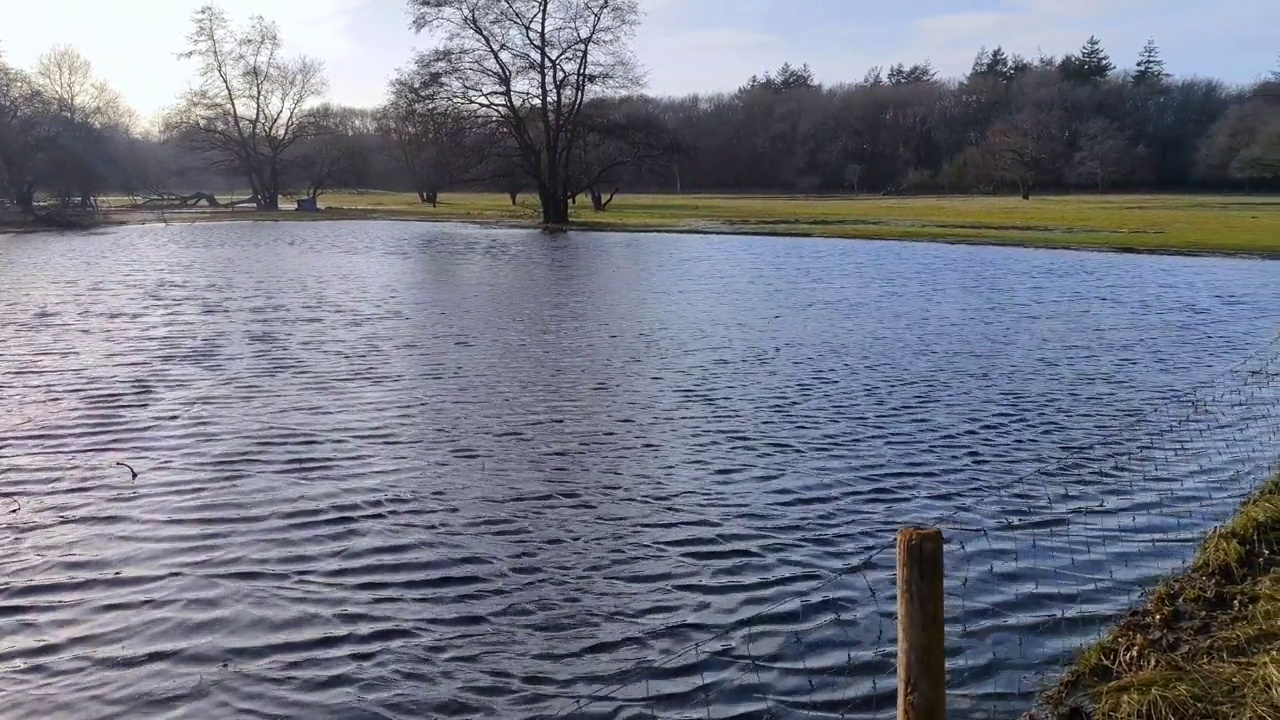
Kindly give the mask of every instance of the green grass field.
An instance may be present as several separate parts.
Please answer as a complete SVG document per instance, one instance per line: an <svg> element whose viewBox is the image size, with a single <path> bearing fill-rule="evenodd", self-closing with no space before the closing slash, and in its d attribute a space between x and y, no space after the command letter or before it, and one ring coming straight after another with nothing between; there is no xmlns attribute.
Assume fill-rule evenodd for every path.
<svg viewBox="0 0 1280 720"><path fill-rule="evenodd" d="M1168 195L1046 196L1024 201L1016 197L958 196L941 197L729 196L707 195L619 195L607 212L595 213L585 201L573 208L573 228L591 230L670 231L944 241L1149 251L1280 254L1280 196ZM437 209L421 203L413 195L377 192L327 194L320 199L326 211L305 219L382 218L412 220L452 220L534 226L538 221L536 200L526 194L516 207L500 194L445 194ZM245 210L204 212L199 219L259 219L264 214ZM281 219L303 219L300 214L288 212Z"/></svg>

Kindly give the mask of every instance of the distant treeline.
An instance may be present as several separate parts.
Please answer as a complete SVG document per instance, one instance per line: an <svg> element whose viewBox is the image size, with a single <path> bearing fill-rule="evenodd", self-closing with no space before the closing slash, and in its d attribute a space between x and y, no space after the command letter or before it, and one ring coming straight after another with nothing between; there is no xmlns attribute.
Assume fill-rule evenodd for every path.
<svg viewBox="0 0 1280 720"><path fill-rule="evenodd" d="M460 86L459 69L440 66L459 57L419 56L395 78L382 108L355 108L323 104L324 69L312 60L284 57L276 28L259 17L240 31L215 7L197 12L188 56L200 67L199 84L148 128L73 48L56 48L28 70L0 62L0 197L26 211L40 201L89 206L103 193L154 198L228 187L249 188L258 207L277 208L281 195L319 195L327 190L360 188L415 192L425 203L450 190L494 190L511 195L536 190L541 199L588 196L596 210L605 210L614 192L957 193L1148 190L1280 190L1280 71L1248 88L1210 79L1170 77L1153 42L1129 68L1118 68L1096 37L1068 56L1025 58L997 48L981 50L964 78L942 79L927 62L873 69L859 82L823 86L806 67L788 65L748 80L736 92L684 97L654 97L627 92L622 84L596 89L597 75L583 74L580 112L567 118L555 168L542 167L541 127L561 120L533 104L510 103L487 115L474 95L452 103L439 88ZM424 28L437 6L420 2Z"/></svg>
<svg viewBox="0 0 1280 720"><path fill-rule="evenodd" d="M979 51L971 71L960 80L940 80L928 63L871 70L859 83L822 87L805 67L782 66L777 72L754 78L734 94L647 101L691 147L693 156L679 164L681 186L687 190L773 190L793 192L992 192L1039 189L1119 190L1280 189L1280 75L1252 87L1233 87L1217 80L1168 77L1156 46L1149 43L1133 70L1119 72L1095 38L1077 54L1031 60L996 49ZM670 188L673 183L648 174L645 182Z"/></svg>

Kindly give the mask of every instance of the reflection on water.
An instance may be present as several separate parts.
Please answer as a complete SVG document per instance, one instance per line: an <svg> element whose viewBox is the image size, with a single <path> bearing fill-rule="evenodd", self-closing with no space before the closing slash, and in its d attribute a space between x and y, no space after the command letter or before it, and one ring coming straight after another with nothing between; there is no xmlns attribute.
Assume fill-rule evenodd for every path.
<svg viewBox="0 0 1280 720"><path fill-rule="evenodd" d="M0 522L0 681L12 717L437 717L520 716L547 713L638 661L658 659L823 579L915 519L964 512L1027 469L1104 437L1181 388L1203 381L1271 338L1280 295L1274 263L828 240L605 235L548 238L525 232L387 223L269 223L127 228L91 235L0 238L0 488L23 506ZM807 647L805 673L849 663L849 643L868 648L883 640L883 620L862 619ZM787 708L789 684L723 698L737 712ZM976 621L993 606L1031 619L1045 608L998 592L964 615ZM671 664L664 679L698 689L709 667L703 657ZM889 689L848 676L844 695L883 696ZM965 667L976 687L999 669L976 658ZM993 640L971 633L957 652L977 658ZM809 620L782 614L762 619L784 634ZM1057 664L1052 652L1023 648L1033 667ZM880 655L866 661L875 673L893 665ZM625 715L619 704L597 703L598 712Z"/></svg>

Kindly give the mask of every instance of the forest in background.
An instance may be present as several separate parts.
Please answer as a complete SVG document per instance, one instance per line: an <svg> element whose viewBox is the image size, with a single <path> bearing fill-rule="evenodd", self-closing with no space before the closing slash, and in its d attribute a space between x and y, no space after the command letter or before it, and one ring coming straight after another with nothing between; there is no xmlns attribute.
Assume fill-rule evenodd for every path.
<svg viewBox="0 0 1280 720"><path fill-rule="evenodd" d="M789 65L747 79L735 92L676 97L641 95L618 56L582 55L572 116L566 119L555 192L561 203L587 196L596 211L605 211L616 192L961 194L1060 191L1280 191L1280 69L1251 86L1169 74L1153 41L1129 64L1114 61L1098 38L1089 38L1076 54L1027 58L996 48L978 50L970 72L959 78L941 78L927 61L872 69L857 81L822 86L806 65ZM433 205L442 191L504 191L514 204L522 192L549 193L539 158L553 155L539 140L550 123L562 122L544 99L488 109L475 90L459 102L458 55L419 54L390 81L384 106L362 109L325 103L324 67L312 59L288 56L276 26L259 17L239 26L214 7L196 12L185 57L199 69L193 86L157 121L145 124L72 47L56 47L28 69L0 61L0 201L27 212L43 204L92 207L101 195L128 195L144 201L193 202L192 192L250 191L239 201L274 210L283 196L317 196L336 189L412 192ZM616 2L599 16L618 25L593 29L620 42L639 15L618 12ZM449 4L415 1L419 30L443 22L427 9ZM594 0L558 0L567 7L589 15ZM526 0L533 12L548 12L550 0ZM512 19L494 16L490 27L499 29ZM617 72L606 79L601 63Z"/></svg>

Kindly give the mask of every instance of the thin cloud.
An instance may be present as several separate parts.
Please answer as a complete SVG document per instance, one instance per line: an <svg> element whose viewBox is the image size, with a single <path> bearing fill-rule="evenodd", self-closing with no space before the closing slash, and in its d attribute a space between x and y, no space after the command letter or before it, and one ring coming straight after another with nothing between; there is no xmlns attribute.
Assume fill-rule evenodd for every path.
<svg viewBox="0 0 1280 720"><path fill-rule="evenodd" d="M684 32L658 39L655 43L660 46L675 46L693 49L723 51L741 51L782 46L778 37L767 33L752 30L726 27L713 29Z"/></svg>

